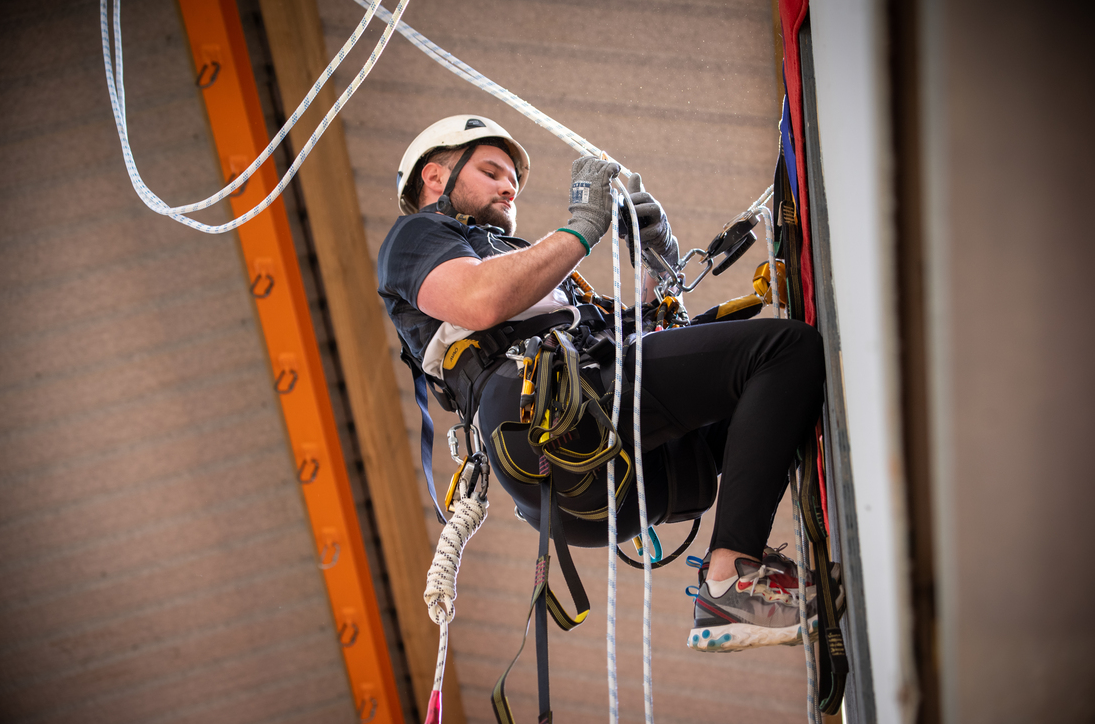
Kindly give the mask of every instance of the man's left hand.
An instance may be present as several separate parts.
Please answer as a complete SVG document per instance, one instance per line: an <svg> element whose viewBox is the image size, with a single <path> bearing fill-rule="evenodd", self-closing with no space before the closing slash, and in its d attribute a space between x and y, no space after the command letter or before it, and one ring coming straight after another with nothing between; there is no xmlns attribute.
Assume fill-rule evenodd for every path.
<svg viewBox="0 0 1095 724"><path fill-rule="evenodd" d="M628 181L628 190L630 199L635 208L640 228L639 236L643 247L655 251L672 266L676 266L679 259L678 245L663 209L659 202L644 189L640 175L635 172Z"/></svg>

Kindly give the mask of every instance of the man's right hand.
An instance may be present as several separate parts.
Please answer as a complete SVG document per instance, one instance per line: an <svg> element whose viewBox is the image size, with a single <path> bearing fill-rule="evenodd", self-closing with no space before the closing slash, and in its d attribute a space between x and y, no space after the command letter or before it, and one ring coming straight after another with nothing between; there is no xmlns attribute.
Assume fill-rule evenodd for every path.
<svg viewBox="0 0 1095 724"><path fill-rule="evenodd" d="M611 199L610 182L622 170L618 163L603 160L593 156L583 156L572 162L572 181L569 210L572 216L565 228L581 235L591 249L611 226Z"/></svg>

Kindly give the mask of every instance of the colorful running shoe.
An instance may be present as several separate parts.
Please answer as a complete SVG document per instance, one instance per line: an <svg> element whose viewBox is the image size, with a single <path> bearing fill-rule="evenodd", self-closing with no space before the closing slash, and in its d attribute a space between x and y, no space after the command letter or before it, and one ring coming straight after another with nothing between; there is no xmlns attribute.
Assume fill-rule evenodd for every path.
<svg viewBox="0 0 1095 724"><path fill-rule="evenodd" d="M722 596L712 596L706 579L702 582L695 600L694 626L688 637L687 645L696 650L708 652L726 652L771 645L795 645L801 643L798 581L795 565L777 551L767 548L762 563L739 557L735 564L738 575ZM816 588L808 578L807 599L807 615L811 638L816 640L817 632ZM844 596L841 588L840 602ZM707 572L701 568L701 575Z"/></svg>
<svg viewBox="0 0 1095 724"><path fill-rule="evenodd" d="M780 574L787 573L795 577L794 586L797 591L797 567L794 561L781 553L789 545L785 543L778 548L765 547L761 562L774 574ZM686 559L687 565L698 569L698 586L702 586L706 580L710 564L711 554L709 549L702 559L695 556L690 556ZM808 569L806 573L806 600L812 599L815 594L815 588L812 571ZM835 576L839 581L839 569ZM838 568L840 564L832 564Z"/></svg>

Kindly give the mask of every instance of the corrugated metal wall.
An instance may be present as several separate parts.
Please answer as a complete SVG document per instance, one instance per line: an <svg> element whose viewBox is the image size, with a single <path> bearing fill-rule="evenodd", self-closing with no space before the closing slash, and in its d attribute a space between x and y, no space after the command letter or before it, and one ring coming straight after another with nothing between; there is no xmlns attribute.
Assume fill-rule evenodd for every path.
<svg viewBox="0 0 1095 724"><path fill-rule="evenodd" d="M7 3L0 13L0 117L5 173L0 183L0 696L0 719L6 722L323 722L354 719L353 705L275 397L233 236L210 237L151 214L136 197L125 174L104 83L96 1L49 0L31 5ZM129 119L139 165L151 187L170 202L196 201L220 187L220 180L186 43L174 2L126 3L124 17Z"/></svg>
<svg viewBox="0 0 1095 724"><path fill-rule="evenodd" d="M771 183L779 108L773 62L770 2L678 2L643 5L625 2L485 2L474 5L414 0L403 19L439 45L605 149L642 174L650 191L664 203L683 247L703 246ZM566 194L573 151L508 107L436 65L398 35L342 116L373 257L397 214L394 187L396 166L409 141L428 124L449 114L475 112L494 118L517 136L533 157L531 181L520 199L520 233L534 239L567 222ZM802 649L760 650L730 657L696 654L683 646L693 610L683 588L695 581L694 571L679 563L656 574L654 584L655 712L662 722L799 721L804 717L805 675ZM518 647L531 588L536 536L529 526L511 516L512 502L495 486L490 518L468 547L460 572L458 609L450 652L458 665L470 722L493 722L488 693ZM594 606L589 621L570 634L552 633L553 703L558 719L569 722L603 721L607 714L604 641L606 551L575 551ZM619 645L622 721L642 721L641 646L641 573L620 570ZM748 281L764 253L758 247L728 275L707 281L687 302L693 312L749 291ZM364 11L345 0L319 0L331 53L344 42ZM519 720L536 716L534 657L530 646L507 686ZM611 289L610 253L600 248L580 269L603 292ZM417 450L418 413L394 344L392 357L404 388L404 414ZM337 77L344 88L366 58L379 34L372 29ZM785 505L771 539L777 543L794 539ZM441 439L434 455L438 476L446 476L448 454ZM666 546L682 541L686 530L662 530ZM706 525L692 552L702 554L711 529ZM428 507L422 507L433 535L439 530ZM454 422L438 412L438 431ZM399 615L426 615L424 609Z"/></svg>

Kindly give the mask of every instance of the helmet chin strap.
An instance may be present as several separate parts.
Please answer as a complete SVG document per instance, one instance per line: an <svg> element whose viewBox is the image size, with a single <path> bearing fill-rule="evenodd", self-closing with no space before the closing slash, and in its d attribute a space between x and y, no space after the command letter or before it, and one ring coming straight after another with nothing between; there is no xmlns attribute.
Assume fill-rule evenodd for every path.
<svg viewBox="0 0 1095 724"><path fill-rule="evenodd" d="M466 149L451 172L444 190L437 202L437 210L444 214L456 218L466 224L471 223L475 223L473 219L465 214L459 214L452 204L450 195L454 189L457 179L464 166L470 158L479 144L473 144ZM458 217L464 217L462 220Z"/></svg>

